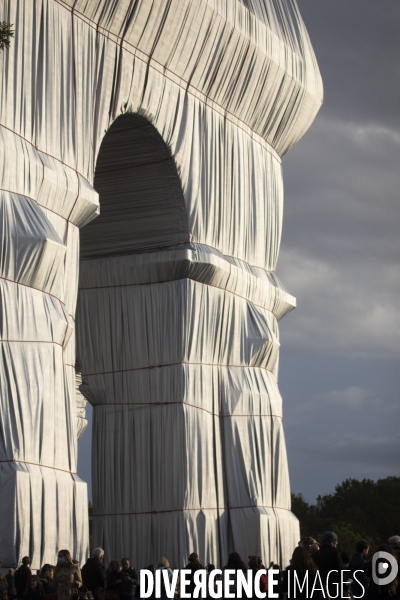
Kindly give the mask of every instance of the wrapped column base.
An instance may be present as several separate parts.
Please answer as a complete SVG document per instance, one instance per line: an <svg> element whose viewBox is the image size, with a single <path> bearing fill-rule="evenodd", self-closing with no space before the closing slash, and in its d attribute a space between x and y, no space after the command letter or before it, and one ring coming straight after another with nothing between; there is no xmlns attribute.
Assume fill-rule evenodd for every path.
<svg viewBox="0 0 400 600"><path fill-rule="evenodd" d="M31 570L40 569L44 563L55 564L58 551L63 548L75 549L74 558L80 561L86 558L88 551L88 541L89 537L87 511L88 504L86 483L82 482L77 475L46 467L16 462L3 462L0 466L0 504L2 512L0 535L3 568L11 567L14 563L19 564L23 556L31 556Z"/></svg>

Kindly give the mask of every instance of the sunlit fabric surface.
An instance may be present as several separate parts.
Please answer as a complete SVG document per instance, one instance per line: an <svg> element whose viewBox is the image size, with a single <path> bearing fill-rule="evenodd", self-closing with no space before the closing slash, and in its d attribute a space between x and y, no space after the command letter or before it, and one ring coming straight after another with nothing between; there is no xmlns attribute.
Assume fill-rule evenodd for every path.
<svg viewBox="0 0 400 600"><path fill-rule="evenodd" d="M57 550L66 547L81 561L88 553L87 491L76 474L77 437L85 428L85 399L76 394L76 386L94 406L93 453L93 546L104 546L108 560L128 555L139 568L167 555L173 566L183 566L189 553L197 550L203 560L222 564L232 549L286 564L298 537L298 523L290 511L290 492L283 431L281 399L277 385L279 338L277 322L296 304L274 275L279 249L283 208L281 157L300 139L315 117L322 100L322 84L310 41L293 0L0 0L2 19L12 23L16 33L9 50L1 53L0 140L0 332L1 336L0 539L3 565L10 566L29 553L34 568L55 560ZM77 314L78 352L75 356L75 318L79 257L81 261L80 291Z"/></svg>

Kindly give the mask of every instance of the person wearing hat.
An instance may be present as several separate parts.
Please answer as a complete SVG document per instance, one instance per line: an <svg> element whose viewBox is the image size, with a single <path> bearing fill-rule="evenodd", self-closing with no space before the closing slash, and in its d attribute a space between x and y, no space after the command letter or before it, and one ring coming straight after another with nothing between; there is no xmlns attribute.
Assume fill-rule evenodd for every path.
<svg viewBox="0 0 400 600"><path fill-rule="evenodd" d="M341 583L341 573L344 569L340 553L337 548L338 544L338 536L333 531L327 531L322 535L320 549L312 555L312 559L318 568L322 583L328 596L339 598L342 596Z"/></svg>

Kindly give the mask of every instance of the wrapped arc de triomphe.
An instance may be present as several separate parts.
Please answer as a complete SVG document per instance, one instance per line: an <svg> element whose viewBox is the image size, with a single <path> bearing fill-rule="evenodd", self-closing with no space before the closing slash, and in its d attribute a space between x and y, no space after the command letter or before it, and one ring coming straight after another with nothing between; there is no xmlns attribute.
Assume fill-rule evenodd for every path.
<svg viewBox="0 0 400 600"><path fill-rule="evenodd" d="M0 545L4 567L29 554L34 568L54 560L59 547L68 548L80 561L88 555L87 486L76 475L77 439L85 427L85 399L93 404L93 544L104 546L108 560L126 555L140 568L166 554L174 566L183 566L189 552L197 550L202 560L222 564L231 550L285 563L298 539L298 522L290 511L290 491L277 378L279 346L278 321L296 304L274 275L280 243L283 203L281 157L309 128L322 102L322 85L314 54L294 0L2 0L0 18L12 23L16 33L10 48L1 54L0 142L1 215L0 308L1 361L0 498Z"/></svg>

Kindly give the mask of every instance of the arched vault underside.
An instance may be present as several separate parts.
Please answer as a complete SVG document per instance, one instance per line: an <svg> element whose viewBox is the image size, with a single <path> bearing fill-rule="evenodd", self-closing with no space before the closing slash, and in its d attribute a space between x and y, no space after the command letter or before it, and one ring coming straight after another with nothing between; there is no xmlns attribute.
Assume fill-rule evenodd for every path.
<svg viewBox="0 0 400 600"><path fill-rule="evenodd" d="M174 160L169 149L156 129L146 118L136 113L118 117L113 123L104 138L97 158L94 186L101 196L101 215L82 230L81 237L81 259L147 251L189 242L189 232L184 197L180 180Z"/></svg>
<svg viewBox="0 0 400 600"><path fill-rule="evenodd" d="M33 568L54 560L59 547L67 547L82 561L88 550L86 486L76 474L76 439L84 428L84 397L94 405L93 446L93 545L104 546L108 559L128 555L139 568L166 554L174 566L182 566L193 549L206 561L222 563L231 549L285 564L298 537L298 523L290 511L290 492L277 377L279 346L278 321L296 304L274 275L279 250L283 203L281 156L297 142L313 121L323 98L321 80L311 45L294 0L34 0L1 0L2 18L14 24L16 35L9 50L1 54L0 141L0 205L2 234L0 328L1 414L7 425L0 429L0 533L3 565L7 566L30 554ZM79 255L81 259L76 320L77 350L75 354L75 321Z"/></svg>

